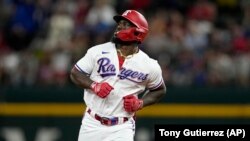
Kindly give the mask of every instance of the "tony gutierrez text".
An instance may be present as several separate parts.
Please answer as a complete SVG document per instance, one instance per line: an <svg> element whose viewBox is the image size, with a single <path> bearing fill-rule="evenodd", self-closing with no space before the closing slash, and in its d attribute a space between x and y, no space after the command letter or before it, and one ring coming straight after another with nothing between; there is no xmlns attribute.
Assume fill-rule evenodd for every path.
<svg viewBox="0 0 250 141"><path fill-rule="evenodd" d="M222 130L220 131L205 131L201 129L192 130L188 129L184 129L183 131L171 131L163 129L159 129L160 135L160 136L164 137L162 136L166 136L178 138L181 136L179 135L188 136L224 136L224 132L226 132Z"/></svg>

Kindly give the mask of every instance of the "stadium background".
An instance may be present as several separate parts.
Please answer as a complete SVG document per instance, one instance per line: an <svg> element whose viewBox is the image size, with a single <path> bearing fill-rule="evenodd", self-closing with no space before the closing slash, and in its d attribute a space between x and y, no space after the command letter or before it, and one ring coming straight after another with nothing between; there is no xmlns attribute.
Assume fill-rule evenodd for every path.
<svg viewBox="0 0 250 141"><path fill-rule="evenodd" d="M163 70L164 79L168 88L167 94L159 104L144 109L138 113L136 141L151 141L153 137L153 128L155 123L194 124L250 124L250 118L250 28L250 2L246 0L147 0L42 0L2 0L0 4L0 135L0 141L69 141L76 140L83 112L85 106L82 100L83 91L72 84L69 79L69 71L76 61L83 56L87 49L93 45L109 40L115 24L112 18L116 13L120 13L126 9L136 9L143 13L148 19L150 27L150 33L145 42L141 45L141 49L145 51L152 57L158 60Z"/></svg>

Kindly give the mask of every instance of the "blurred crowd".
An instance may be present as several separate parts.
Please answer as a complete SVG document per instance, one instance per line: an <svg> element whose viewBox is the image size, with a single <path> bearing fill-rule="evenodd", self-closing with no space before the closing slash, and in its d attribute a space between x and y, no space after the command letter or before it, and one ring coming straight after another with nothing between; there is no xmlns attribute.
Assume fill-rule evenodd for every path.
<svg viewBox="0 0 250 141"><path fill-rule="evenodd" d="M143 13L148 20L150 31L144 43L139 47L153 58L158 60L162 68L165 81L168 86L232 86L246 87L250 86L250 0L2 0L0 6L0 86L23 86L46 85L55 85L59 86L72 85L69 76L69 72L78 59L84 56L87 49L97 44L109 41L116 25L112 17L117 14L121 14L125 9L135 9Z"/></svg>

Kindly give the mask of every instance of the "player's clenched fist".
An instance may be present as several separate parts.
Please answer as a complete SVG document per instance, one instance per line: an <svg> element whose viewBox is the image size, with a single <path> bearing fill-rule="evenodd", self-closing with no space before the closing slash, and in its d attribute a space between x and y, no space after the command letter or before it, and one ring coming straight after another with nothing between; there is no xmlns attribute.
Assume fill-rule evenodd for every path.
<svg viewBox="0 0 250 141"><path fill-rule="evenodd" d="M136 97L132 95L128 95L128 96L123 97L124 103L124 107L125 111L130 112L134 112L139 110L142 109L143 105L143 100L139 99Z"/></svg>
<svg viewBox="0 0 250 141"><path fill-rule="evenodd" d="M91 87L91 88L99 97L104 98L109 94L112 89L113 91L113 87L111 86L106 82L101 83L95 82L93 82L90 87Z"/></svg>

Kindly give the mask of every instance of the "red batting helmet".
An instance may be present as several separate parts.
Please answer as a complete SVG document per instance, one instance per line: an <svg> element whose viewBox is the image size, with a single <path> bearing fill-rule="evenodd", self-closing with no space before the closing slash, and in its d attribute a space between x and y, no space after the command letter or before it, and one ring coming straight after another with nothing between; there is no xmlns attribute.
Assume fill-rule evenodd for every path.
<svg viewBox="0 0 250 141"><path fill-rule="evenodd" d="M143 41L146 36L148 32L148 25L147 21L143 15L137 11L133 10L126 10L122 15L118 15L113 17L113 18L117 23L121 20L123 19L128 21L135 25L137 27L133 27L123 30L119 31L116 33L116 37L123 41L136 41L140 43Z"/></svg>

